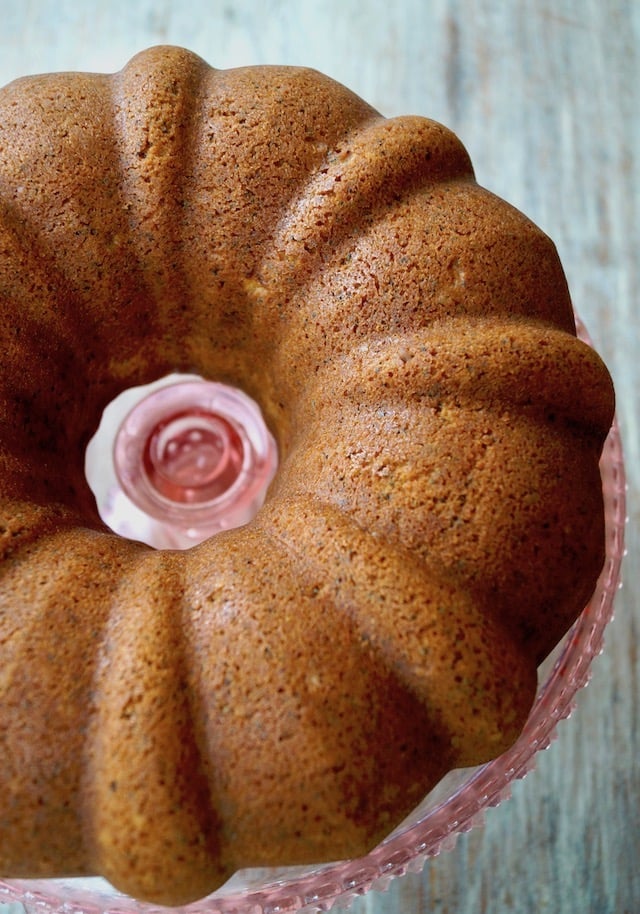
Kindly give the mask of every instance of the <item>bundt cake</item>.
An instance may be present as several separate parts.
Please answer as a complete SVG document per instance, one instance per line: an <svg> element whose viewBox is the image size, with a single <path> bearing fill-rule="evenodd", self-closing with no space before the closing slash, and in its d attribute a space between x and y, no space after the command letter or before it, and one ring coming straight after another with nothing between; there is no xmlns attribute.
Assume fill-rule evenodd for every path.
<svg viewBox="0 0 640 914"><path fill-rule="evenodd" d="M493 758L516 740L533 701L538 664L566 631L590 596L603 561L603 517L598 460L614 411L610 379L597 354L577 339L565 278L552 242L523 215L476 184L467 154L452 132L422 117L384 118L348 90L312 70L260 66L218 72L187 51L164 47L142 52L117 75L62 74L20 79L0 91L0 875L13 878L101 874L126 893L167 905L208 894L239 867L337 860L366 852L399 822L447 770ZM278 444L279 467L263 507L251 522L185 551L157 550L114 534L102 524L84 474L84 452L106 405L121 391L173 372L191 373L241 389L258 403Z"/></svg>

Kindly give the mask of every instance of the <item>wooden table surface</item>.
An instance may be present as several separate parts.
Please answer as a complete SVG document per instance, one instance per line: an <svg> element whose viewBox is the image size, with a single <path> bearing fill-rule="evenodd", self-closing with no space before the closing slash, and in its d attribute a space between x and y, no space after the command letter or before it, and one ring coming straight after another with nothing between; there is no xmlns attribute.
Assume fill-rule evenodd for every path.
<svg viewBox="0 0 640 914"><path fill-rule="evenodd" d="M386 114L417 113L443 121L460 135L472 155L479 181L522 209L556 240L576 305L615 378L628 477L628 552L615 620L608 630L605 650L571 720L560 726L558 740L539 759L536 771L515 787L513 799L488 814L486 827L461 838L455 850L428 863L423 873L396 880L386 894L372 894L356 902L355 912L437 912L441 914L531 914L636 914L640 909L640 708L638 533L640 471L637 398L640 387L640 7L638 0L363 0L334 0L288 3L283 0L111 0L53 0L49 2L0 0L0 85L21 74L59 69L116 70L135 52L153 43L186 45L218 67L269 62L311 65L342 81Z"/></svg>

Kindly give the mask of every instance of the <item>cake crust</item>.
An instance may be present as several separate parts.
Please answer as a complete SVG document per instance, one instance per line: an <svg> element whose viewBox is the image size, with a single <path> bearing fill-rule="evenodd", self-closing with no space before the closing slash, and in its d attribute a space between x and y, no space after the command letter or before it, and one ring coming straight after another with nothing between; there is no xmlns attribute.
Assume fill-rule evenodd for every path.
<svg viewBox="0 0 640 914"><path fill-rule="evenodd" d="M144 51L116 75L59 74L21 79L0 91L0 756L0 874L18 877L100 874L131 895L166 905L202 898L240 867L318 862L363 854L391 831L448 769L494 758L518 737L535 695L537 665L567 630L591 594L604 557L604 526L598 460L613 414L613 390L600 357L577 339L566 282L553 243L523 215L476 184L467 153L451 131L422 117L384 118L345 88L312 70L267 66L218 72L187 51L163 46ZM257 401L279 445L280 467L262 510L248 526L223 533L187 552L155 551L105 530L84 476L84 451L107 403L123 390L178 371L238 386Z"/></svg>

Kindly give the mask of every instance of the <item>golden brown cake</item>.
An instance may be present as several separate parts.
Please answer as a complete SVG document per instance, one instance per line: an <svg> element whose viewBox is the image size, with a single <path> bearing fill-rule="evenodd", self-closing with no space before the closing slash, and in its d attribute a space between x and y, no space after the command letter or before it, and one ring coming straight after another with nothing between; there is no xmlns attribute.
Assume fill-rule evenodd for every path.
<svg viewBox="0 0 640 914"><path fill-rule="evenodd" d="M590 597L603 560L603 518L598 458L612 419L613 395L608 374L595 353L577 339L565 279L552 242L521 214L476 184L466 151L444 126L415 116L387 120L344 88L311 70L272 66L216 71L187 51L164 47L143 52L116 75L59 74L18 80L0 92L0 872L5 877L100 873L126 893L167 904L204 896L239 867L340 859L366 852L398 823L448 769L487 761L513 743L526 719L536 688L536 669ZM121 391L178 370L235 385L257 400L279 445L280 467L263 509L251 523L184 552L155 550L112 534L101 522L84 475L84 451L106 404Z"/></svg>

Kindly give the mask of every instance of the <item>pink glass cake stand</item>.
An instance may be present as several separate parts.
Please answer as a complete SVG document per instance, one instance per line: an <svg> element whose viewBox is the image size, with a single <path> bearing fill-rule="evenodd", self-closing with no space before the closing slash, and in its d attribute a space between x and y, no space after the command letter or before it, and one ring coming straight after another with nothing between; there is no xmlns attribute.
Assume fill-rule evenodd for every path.
<svg viewBox="0 0 640 914"><path fill-rule="evenodd" d="M401 826L365 857L316 866L241 871L211 896L180 909L187 914L286 914L297 911L327 911L335 905L346 908L350 901L369 890L384 890L395 877L421 870L426 860L454 847L458 836L483 822L485 811L510 797L512 783L534 769L536 754L551 745L558 723L569 716L575 707L576 694L589 680L592 661L602 651L604 631L613 614L614 597L619 585L625 522L625 483L622 448L618 426L613 424L600 461L606 516L606 560L592 598L568 634L540 669L538 694L525 728L513 747L495 760L478 768L450 772ZM90 879L0 881L0 902L8 905L8 914L102 914L157 914L167 910L118 894L109 884L98 878ZM583 339L589 339L580 323L578 332Z"/></svg>

